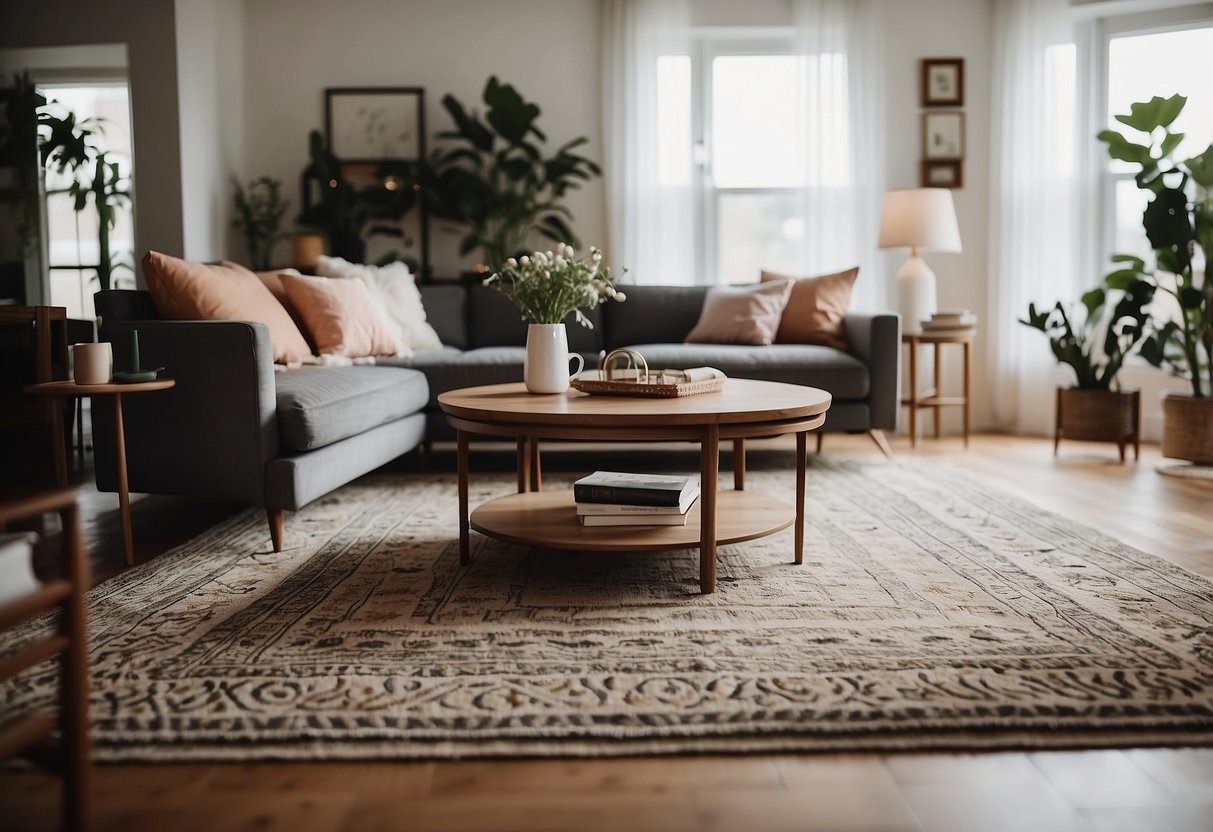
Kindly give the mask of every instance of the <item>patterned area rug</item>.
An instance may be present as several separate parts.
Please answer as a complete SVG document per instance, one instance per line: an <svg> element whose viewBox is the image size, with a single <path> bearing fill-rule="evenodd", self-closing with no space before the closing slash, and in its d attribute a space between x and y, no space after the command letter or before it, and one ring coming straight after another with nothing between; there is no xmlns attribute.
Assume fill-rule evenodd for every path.
<svg viewBox="0 0 1213 832"><path fill-rule="evenodd" d="M1213 583L1059 517L1034 508L952 470L915 463L815 463L810 470L808 549L803 567L791 564L791 532L721 550L717 593L697 594L697 552L614 554L530 550L473 536L474 565L458 566L453 476L379 475L359 481L287 518L286 552L271 552L262 512L250 511L99 587L91 595L94 733L100 760L422 757L549 754L592 755L708 751L1095 746L1162 743L1213 744ZM55 675L42 668L5 687L4 710L53 698ZM511 490L513 477L473 474L473 503ZM785 471L751 471L749 487L786 495L792 474Z"/></svg>

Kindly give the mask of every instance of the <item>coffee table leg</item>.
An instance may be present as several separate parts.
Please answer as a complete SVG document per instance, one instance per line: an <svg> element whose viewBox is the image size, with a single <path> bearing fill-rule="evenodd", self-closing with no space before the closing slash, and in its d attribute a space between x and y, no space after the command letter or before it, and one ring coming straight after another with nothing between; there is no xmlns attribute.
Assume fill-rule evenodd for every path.
<svg viewBox="0 0 1213 832"><path fill-rule="evenodd" d="M796 479L796 511L794 527L794 548L795 564L803 564L804 542L805 488L807 457L807 432L801 431L796 434L796 442L797 446L796 457L797 474Z"/></svg>
<svg viewBox="0 0 1213 832"><path fill-rule="evenodd" d="M134 566L132 522L130 508L127 464L125 446L122 400L121 394L113 394L114 410L117 470L118 478L120 509L120 518L125 562L129 566Z"/></svg>
<svg viewBox="0 0 1213 832"><path fill-rule="evenodd" d="M537 436L529 436L530 448L530 469L531 491L538 492L542 490L542 480L539 441Z"/></svg>
<svg viewBox="0 0 1213 832"><path fill-rule="evenodd" d="M530 458L528 452L528 441L525 436L517 438L517 489L518 493L525 493L528 488L530 477Z"/></svg>
<svg viewBox="0 0 1213 832"><path fill-rule="evenodd" d="M740 491L745 489L746 459L746 447L744 438L738 438L733 440L733 461L734 489Z"/></svg>
<svg viewBox="0 0 1213 832"><path fill-rule="evenodd" d="M469 474L468 457L468 434L460 429L457 433L457 466L459 509L459 533L460 563L467 566L470 562L468 479Z"/></svg>
<svg viewBox="0 0 1213 832"><path fill-rule="evenodd" d="M701 507L700 576L701 593L714 593L716 586L717 490L718 486L719 446L719 427L715 423L705 427L701 443L701 488L700 503Z"/></svg>

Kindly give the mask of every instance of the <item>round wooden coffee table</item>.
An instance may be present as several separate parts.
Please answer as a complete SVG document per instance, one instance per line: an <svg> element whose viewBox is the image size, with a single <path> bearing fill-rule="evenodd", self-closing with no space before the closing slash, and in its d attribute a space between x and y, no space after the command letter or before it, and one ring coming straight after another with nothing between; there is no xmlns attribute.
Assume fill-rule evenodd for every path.
<svg viewBox="0 0 1213 832"><path fill-rule="evenodd" d="M700 588L706 594L716 589L716 546L759 538L795 525L794 563L803 563L805 470L807 432L822 426L831 401L830 393L814 388L766 381L729 379L719 393L669 399L593 396L571 390L559 395L532 395L519 383L453 390L438 396L439 404L457 433L461 564L470 562L470 529L501 540L538 547L590 550L659 550L700 547ZM538 445L539 439L594 441L699 441L701 450L701 491L698 516L692 511L685 526L629 527L582 527L577 518L572 490L542 492ZM492 500L468 513L468 438L471 433L515 438L518 450L518 493ZM745 439L796 434L796 502L793 506L766 495L743 491ZM719 441L734 441L734 491L718 492Z"/></svg>

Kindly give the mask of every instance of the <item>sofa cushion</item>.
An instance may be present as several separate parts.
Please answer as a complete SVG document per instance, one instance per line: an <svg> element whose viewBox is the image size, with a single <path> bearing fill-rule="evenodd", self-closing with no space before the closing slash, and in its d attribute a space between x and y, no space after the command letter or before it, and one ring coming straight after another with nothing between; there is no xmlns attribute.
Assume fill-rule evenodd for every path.
<svg viewBox="0 0 1213 832"><path fill-rule="evenodd" d="M456 347L461 350L468 348L465 307L466 291L463 286L455 284L428 284L419 287L428 322L432 325L443 345Z"/></svg>
<svg viewBox="0 0 1213 832"><path fill-rule="evenodd" d="M792 280L744 287L722 286L711 288L706 295L700 319L685 340L690 343L769 345L774 342L782 314L792 287Z"/></svg>
<svg viewBox="0 0 1213 832"><path fill-rule="evenodd" d="M183 320L236 320L260 322L268 327L275 363L296 363L311 353L311 349L287 311L254 273L235 263L208 264L180 259L150 250L142 260L142 270L157 311L161 318Z"/></svg>
<svg viewBox="0 0 1213 832"><path fill-rule="evenodd" d="M410 358L378 359L380 366L389 361L392 366L411 367L425 374L429 385L431 407L437 408L437 395L454 389L493 384L522 382L525 357L525 347L501 346L476 349L463 352L447 347L440 353L419 353ZM597 354L581 353L588 367L596 366Z"/></svg>
<svg viewBox="0 0 1213 832"><path fill-rule="evenodd" d="M627 300L622 303L606 304L603 336L607 350L638 343L662 343L683 342L700 319L707 287L629 285L624 287Z"/></svg>
<svg viewBox="0 0 1213 832"><path fill-rule="evenodd" d="M869 373L866 365L850 354L828 347L812 345L774 344L762 347L726 344L654 344L631 345L643 356L651 369L682 369L701 366L716 367L732 377L784 382L822 388L838 399L859 399L867 396L869 391Z"/></svg>
<svg viewBox="0 0 1213 832"><path fill-rule="evenodd" d="M343 367L305 367L279 373L275 376L278 424L281 446L292 451L304 451L328 445L424 409L429 397L426 377L422 373L409 369L373 366L347 366Z"/></svg>

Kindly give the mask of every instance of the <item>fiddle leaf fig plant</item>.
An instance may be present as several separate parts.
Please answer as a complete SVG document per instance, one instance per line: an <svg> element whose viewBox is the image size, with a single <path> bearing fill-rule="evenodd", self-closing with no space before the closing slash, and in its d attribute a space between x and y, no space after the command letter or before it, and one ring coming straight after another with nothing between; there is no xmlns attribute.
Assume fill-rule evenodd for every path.
<svg viewBox="0 0 1213 832"><path fill-rule="evenodd" d="M483 263L490 271L500 269L510 257L523 251L532 232L554 241L580 245L569 224L574 217L563 202L569 191L602 174L598 164L574 151L589 141L582 136L559 146L551 156L545 155L546 136L537 124L542 109L526 99L512 86L490 76L483 92L484 114L468 109L451 94L441 99L456 128L438 135L451 143L431 156L426 185L427 202L434 217L465 227L459 249L462 256L480 249Z"/></svg>
<svg viewBox="0 0 1213 832"><path fill-rule="evenodd" d="M1110 157L1138 167L1135 178L1138 187L1150 193L1150 200L1143 214L1143 227L1154 254L1153 268L1140 256L1121 254L1111 258L1119 266L1104 279L1109 288L1126 290L1148 304L1157 297L1170 296L1174 301L1171 315L1156 307L1150 330L1137 351L1149 363L1190 381L1194 397L1213 395L1213 285L1205 274L1196 271L1198 247L1206 263L1213 252L1213 144L1196 156L1181 161L1173 158L1185 135L1169 130L1187 102L1182 95L1131 104L1130 113L1114 117L1131 131L1128 136L1114 130L1104 130L1097 135L1107 146Z"/></svg>
<svg viewBox="0 0 1213 832"><path fill-rule="evenodd" d="M1110 390L1126 359L1141 341L1147 330L1150 315L1144 309L1149 294L1139 287L1116 293L1118 300L1108 312L1109 292L1103 288L1094 288L1080 298L1086 315L1080 327L1075 327L1065 305L1058 301L1052 309L1038 311L1034 304L1029 304L1028 315L1020 323L1043 332L1048 337L1057 362L1071 367L1075 375L1075 386L1080 389L1095 390Z"/></svg>

